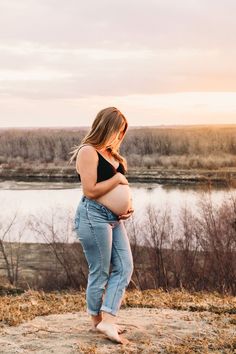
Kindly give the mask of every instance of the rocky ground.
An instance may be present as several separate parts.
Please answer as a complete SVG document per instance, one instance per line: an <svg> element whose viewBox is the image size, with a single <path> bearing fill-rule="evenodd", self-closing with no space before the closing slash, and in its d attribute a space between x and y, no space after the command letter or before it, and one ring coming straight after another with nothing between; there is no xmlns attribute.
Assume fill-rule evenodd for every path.
<svg viewBox="0 0 236 354"><path fill-rule="evenodd" d="M108 339L104 334L90 331L91 322L85 307L85 292L68 294L63 293L49 294L30 291L18 296L5 296L0 299L0 350L1 354L22 353L88 353L98 354L109 353L124 353L177 353L236 353L236 298L231 296L222 296L215 293L211 294L202 293L190 294L184 291L175 291L167 293L161 290L141 292L137 291L127 292L122 306L116 319L116 323L126 331L120 336L126 340L125 344L117 344Z"/></svg>

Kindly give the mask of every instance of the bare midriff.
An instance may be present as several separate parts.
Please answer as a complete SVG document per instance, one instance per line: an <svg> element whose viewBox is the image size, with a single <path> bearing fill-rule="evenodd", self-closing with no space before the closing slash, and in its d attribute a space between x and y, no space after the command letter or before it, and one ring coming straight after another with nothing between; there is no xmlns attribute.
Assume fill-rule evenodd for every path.
<svg viewBox="0 0 236 354"><path fill-rule="evenodd" d="M98 198L96 200L104 205L117 215L122 215L127 213L130 208L132 208L132 202L131 191L129 185L121 184L119 184L109 192Z"/></svg>

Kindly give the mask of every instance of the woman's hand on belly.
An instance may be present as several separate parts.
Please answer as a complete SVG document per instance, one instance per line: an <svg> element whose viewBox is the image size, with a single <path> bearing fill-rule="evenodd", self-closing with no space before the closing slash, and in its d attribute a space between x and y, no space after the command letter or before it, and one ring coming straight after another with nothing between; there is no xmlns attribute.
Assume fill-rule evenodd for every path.
<svg viewBox="0 0 236 354"><path fill-rule="evenodd" d="M124 220L129 218L132 214L134 211L134 209L130 208L126 214L120 215L119 214L118 219L124 219Z"/></svg>

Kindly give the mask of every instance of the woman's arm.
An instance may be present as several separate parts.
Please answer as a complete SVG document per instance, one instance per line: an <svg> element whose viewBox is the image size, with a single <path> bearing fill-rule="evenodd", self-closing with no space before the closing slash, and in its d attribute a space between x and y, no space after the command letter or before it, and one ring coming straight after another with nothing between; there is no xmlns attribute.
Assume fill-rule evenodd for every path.
<svg viewBox="0 0 236 354"><path fill-rule="evenodd" d="M119 183L125 184L127 180L123 175L118 172L112 177L106 180L97 183L97 174L98 156L96 150L91 146L87 145L80 149L77 156L76 163L76 169L80 176L83 192L88 198L95 199L107 193L117 186ZM122 181L120 180L122 175Z"/></svg>

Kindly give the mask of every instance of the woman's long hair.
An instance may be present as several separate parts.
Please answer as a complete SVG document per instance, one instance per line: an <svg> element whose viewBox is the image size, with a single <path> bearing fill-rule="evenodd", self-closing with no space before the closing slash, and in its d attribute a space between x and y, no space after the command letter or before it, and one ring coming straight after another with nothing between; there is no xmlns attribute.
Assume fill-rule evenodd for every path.
<svg viewBox="0 0 236 354"><path fill-rule="evenodd" d="M105 147L107 151L110 151L111 155L118 161L122 164L126 173L127 170L127 162L125 158L119 154L119 148L122 141L126 132L128 127L128 123L125 117L117 108L113 107L110 107L100 110L93 122L90 130L87 134L82 140L80 144L73 147L73 150L68 153L72 155L69 161L70 165L74 159L76 159L78 152L80 148L83 144L88 144L92 145L96 149L101 149ZM118 134L121 130L121 129L125 122L125 127L123 131L123 136L113 147L111 142L109 146L107 144L113 134Z"/></svg>

